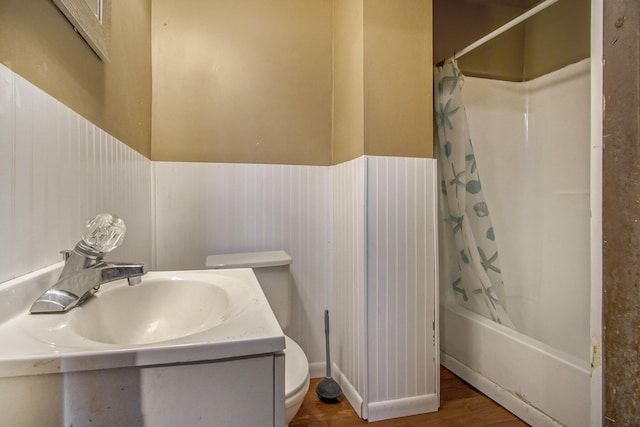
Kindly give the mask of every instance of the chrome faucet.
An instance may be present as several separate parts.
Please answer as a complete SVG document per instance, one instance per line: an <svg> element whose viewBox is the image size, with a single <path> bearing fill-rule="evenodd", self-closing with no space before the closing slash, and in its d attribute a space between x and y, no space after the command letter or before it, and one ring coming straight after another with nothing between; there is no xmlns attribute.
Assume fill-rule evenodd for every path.
<svg viewBox="0 0 640 427"><path fill-rule="evenodd" d="M142 275L149 271L144 264L106 262L103 258L105 254L118 247L122 242L126 229L123 221L119 218L110 214L99 214L90 221L82 240L78 242L73 250L61 251L65 264L58 281L34 302L30 310L31 314L48 313L60 313L65 312L81 304L97 291L102 284L121 279L128 279L129 285L140 284Z"/></svg>

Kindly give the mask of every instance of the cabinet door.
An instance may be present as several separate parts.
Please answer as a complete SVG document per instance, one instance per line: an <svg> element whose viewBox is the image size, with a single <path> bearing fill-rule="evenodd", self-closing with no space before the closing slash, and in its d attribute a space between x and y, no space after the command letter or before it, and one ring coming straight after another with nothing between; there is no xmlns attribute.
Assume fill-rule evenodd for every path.
<svg viewBox="0 0 640 427"><path fill-rule="evenodd" d="M141 403L145 426L159 427L190 426L216 427L249 426L264 426L273 425L274 415L274 359L272 355L263 357L190 365L165 366L142 369L141 376L142 401Z"/></svg>

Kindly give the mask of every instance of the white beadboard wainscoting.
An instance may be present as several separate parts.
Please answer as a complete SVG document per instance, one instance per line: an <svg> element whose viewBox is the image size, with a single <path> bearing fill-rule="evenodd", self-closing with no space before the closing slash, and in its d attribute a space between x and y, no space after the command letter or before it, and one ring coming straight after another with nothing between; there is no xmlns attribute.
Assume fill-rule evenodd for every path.
<svg viewBox="0 0 640 427"><path fill-rule="evenodd" d="M345 395L358 414L366 419L366 408L363 404L367 397L366 358L366 202L366 157L361 157L333 167L333 224L334 278L332 294L333 299L332 340L335 344L332 350L333 361L337 371L334 376L341 385Z"/></svg>
<svg viewBox="0 0 640 427"><path fill-rule="evenodd" d="M438 300L436 243L435 160L429 159L366 156L333 167L333 227L334 269L333 306L339 323L332 329L337 333L333 340L337 345L333 353L339 381L347 398L359 415L372 421L438 410L439 402L439 359L437 318Z"/></svg>
<svg viewBox="0 0 640 427"><path fill-rule="evenodd" d="M0 283L61 261L60 250L71 249L81 238L86 222L99 212L111 212L123 218L127 227L124 243L108 258L151 263L151 162L146 158L97 127L0 63Z"/></svg>
<svg viewBox="0 0 640 427"><path fill-rule="evenodd" d="M333 167L242 164L155 162L156 269L203 268L207 254L283 249L293 257L292 272L294 289L293 314L287 333L302 346L311 364L313 376L323 376L324 342L322 315L325 307L331 310L336 375L352 405L361 416L373 420L431 411L438 408L437 302L435 235L435 161L428 159L365 156Z"/></svg>
<svg viewBox="0 0 640 427"><path fill-rule="evenodd" d="M154 162L156 190L155 198L156 232L155 267L161 270L205 268L205 256L213 254L283 249L292 257L293 298L290 324L286 332L303 348L311 363L321 363L324 359L323 311L329 305L328 292L332 285L331 222L331 171L330 167L280 165Z"/></svg>
<svg viewBox="0 0 640 427"><path fill-rule="evenodd" d="M366 289L367 297L368 419L372 421L434 411L439 408L439 378L437 252L436 166L433 159L367 156L367 280Z"/></svg>

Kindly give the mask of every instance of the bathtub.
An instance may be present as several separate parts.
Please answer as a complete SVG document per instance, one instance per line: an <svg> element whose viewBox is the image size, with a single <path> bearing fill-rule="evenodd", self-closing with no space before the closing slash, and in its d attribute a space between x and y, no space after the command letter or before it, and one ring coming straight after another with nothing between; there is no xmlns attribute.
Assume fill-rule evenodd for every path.
<svg viewBox="0 0 640 427"><path fill-rule="evenodd" d="M440 306L441 350L441 364L532 426L590 426L590 384L591 370L589 362L581 360L576 357L553 348L543 343L451 303L445 303Z"/></svg>

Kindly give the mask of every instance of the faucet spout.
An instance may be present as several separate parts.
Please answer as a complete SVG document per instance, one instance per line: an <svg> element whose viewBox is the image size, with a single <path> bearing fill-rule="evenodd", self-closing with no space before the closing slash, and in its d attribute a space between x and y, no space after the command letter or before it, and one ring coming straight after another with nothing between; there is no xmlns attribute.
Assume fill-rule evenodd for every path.
<svg viewBox="0 0 640 427"><path fill-rule="evenodd" d="M116 216L109 214L99 214L88 223L86 232L73 250L61 251L65 264L57 282L33 303L30 310L31 314L46 313L63 313L82 303L100 288L102 284L121 279L128 279L130 285L139 284L141 280L141 276L147 273L147 267L143 264L105 262L103 258L106 253L116 248L121 244L126 228L123 221Z"/></svg>
<svg viewBox="0 0 640 427"><path fill-rule="evenodd" d="M81 304L97 291L102 284L122 279L129 279L130 283L134 282L148 271L146 265L142 264L120 263L110 263L100 262L91 267L69 274L62 278L35 301L29 311L34 314L43 313L56 313L65 312Z"/></svg>

